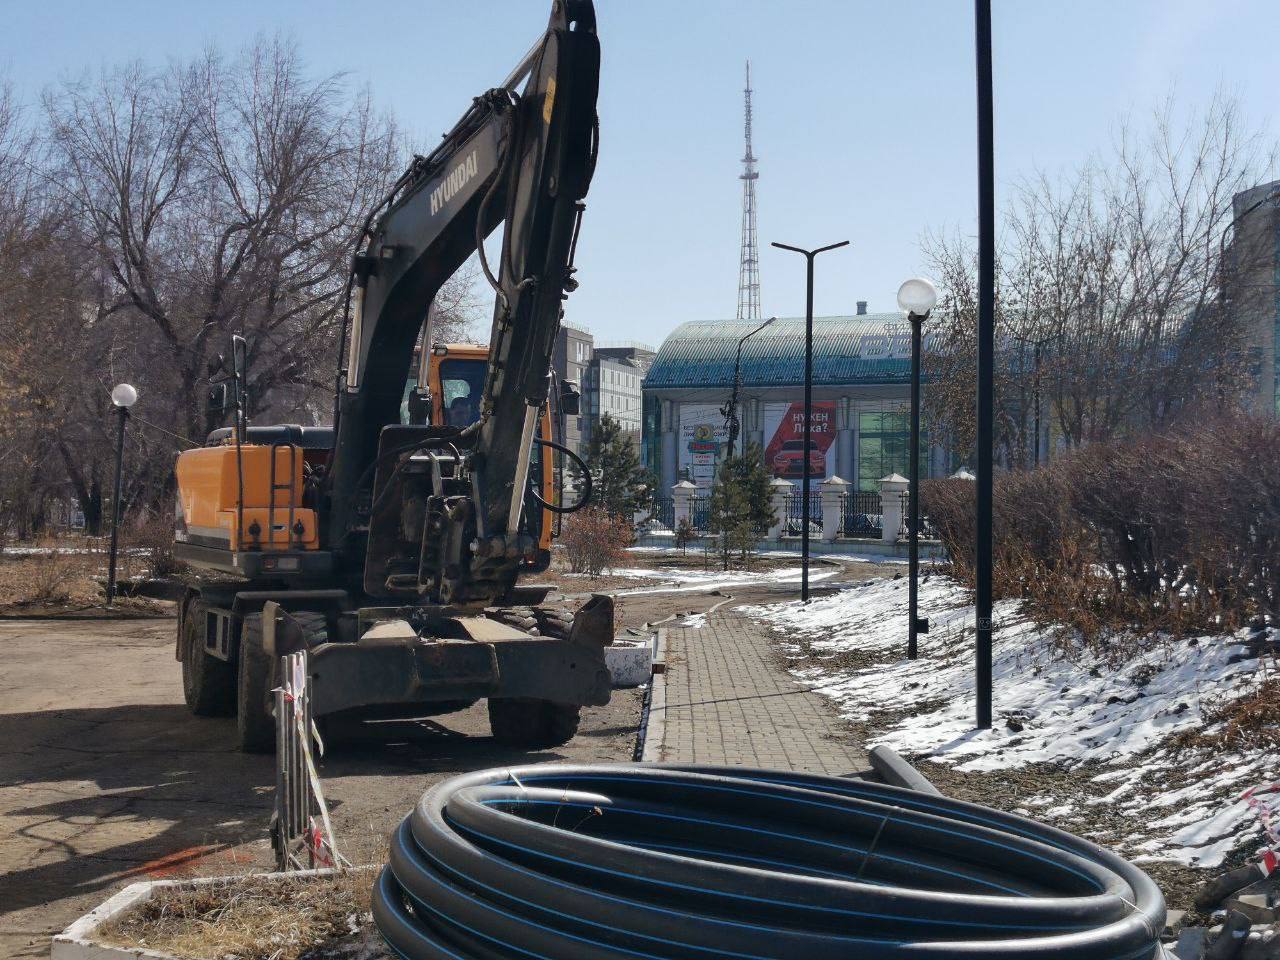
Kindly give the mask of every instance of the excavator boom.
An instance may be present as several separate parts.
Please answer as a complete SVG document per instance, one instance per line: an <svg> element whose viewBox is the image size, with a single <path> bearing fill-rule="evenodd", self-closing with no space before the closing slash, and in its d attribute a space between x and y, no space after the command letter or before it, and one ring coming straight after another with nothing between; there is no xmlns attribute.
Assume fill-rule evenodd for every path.
<svg viewBox="0 0 1280 960"><path fill-rule="evenodd" d="M430 157L416 159L375 219L353 264L354 313L337 413L336 444L326 490L328 547L347 570L363 567L363 589L372 596L413 595L441 603L493 602L513 587L519 565L535 551L540 512L525 510L528 473L539 413L547 397L550 364L565 293L573 287L571 254L594 165L599 54L593 7L585 0L556 3L546 34L511 76L526 81L516 93L513 80L480 96ZM478 423L462 431L398 424L401 390L428 311L437 290L477 250L496 295L487 372ZM445 454L451 460L431 489L411 479L429 456L437 466ZM505 223L501 254L495 270L484 258L483 238ZM428 534L405 525L405 515L420 516L432 526Z"/></svg>

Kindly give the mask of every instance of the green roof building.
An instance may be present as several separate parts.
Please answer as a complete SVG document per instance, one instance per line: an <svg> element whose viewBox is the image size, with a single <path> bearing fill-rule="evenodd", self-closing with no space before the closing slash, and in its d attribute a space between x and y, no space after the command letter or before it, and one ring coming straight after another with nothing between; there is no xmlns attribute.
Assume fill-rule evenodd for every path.
<svg viewBox="0 0 1280 960"><path fill-rule="evenodd" d="M813 329L813 392L812 447L808 468L815 481L837 475L863 490L876 490L882 476L907 472L910 369L910 329L900 313L868 314L861 302L856 316L815 317ZM643 383L643 440L646 460L665 490L683 479L708 488L728 444L726 408L733 390L740 341L760 324L756 321L693 321L680 326L663 342ZM805 324L803 318L778 318L742 344L738 414L741 426L738 443L759 443L773 476L799 482L803 477L803 404ZM921 473L939 476L946 468L945 452L925 447Z"/></svg>

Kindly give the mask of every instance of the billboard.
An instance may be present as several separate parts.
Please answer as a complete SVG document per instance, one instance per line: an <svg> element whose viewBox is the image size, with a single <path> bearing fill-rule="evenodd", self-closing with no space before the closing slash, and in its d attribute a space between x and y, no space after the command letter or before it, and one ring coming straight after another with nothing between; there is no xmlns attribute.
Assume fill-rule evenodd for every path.
<svg viewBox="0 0 1280 960"><path fill-rule="evenodd" d="M712 487L718 465L727 448L728 436L724 416L716 404L682 404L680 408L680 424L678 444L678 456L679 474L700 487Z"/></svg>
<svg viewBox="0 0 1280 960"><path fill-rule="evenodd" d="M764 459L766 468L774 477L796 481L804 477L804 404L800 402L784 403L763 403L762 409L765 442ZM836 402L813 402L810 424L810 436L809 477L821 480L834 475L836 468L836 451L834 445L836 434Z"/></svg>
<svg viewBox="0 0 1280 960"><path fill-rule="evenodd" d="M720 407L713 404L681 404L678 437L678 474L700 487L712 487L720 461L727 454L728 434ZM783 402L761 403L765 467L771 476L799 482L804 477L803 452L804 408L803 402ZM810 467L810 478L820 481L836 474L836 401L821 401L812 404Z"/></svg>

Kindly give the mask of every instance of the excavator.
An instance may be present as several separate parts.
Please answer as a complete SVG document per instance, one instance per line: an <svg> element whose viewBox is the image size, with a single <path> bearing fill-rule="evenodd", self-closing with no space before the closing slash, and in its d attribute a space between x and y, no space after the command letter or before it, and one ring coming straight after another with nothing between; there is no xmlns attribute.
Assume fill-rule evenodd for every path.
<svg viewBox="0 0 1280 960"><path fill-rule="evenodd" d="M417 157L363 222L348 278L332 427L249 424L246 412L244 340L233 338L229 374L211 392L211 406L232 413L232 424L178 457L175 553L200 573L182 600L176 646L187 704L196 715L235 713L241 749L268 752L276 744L271 691L279 684L280 656L307 650L313 717L415 717L454 711L486 698L492 734L501 742L532 748L558 745L575 735L582 706L607 704L612 686L602 651L614 633L610 599L596 596L571 616L543 605L549 589L517 583L521 573L540 566L549 516L582 508L591 494L587 482L572 505L547 498L551 451L572 455L546 433L552 352L566 298L576 287L574 259L587 193L597 160L599 49L592 0L554 0L547 30L502 84L480 95L429 155ZM431 386L429 307L437 291L474 253L495 293L493 321L481 372L471 371L472 409L454 418ZM483 242L500 225L504 226L499 261L490 265ZM418 351L418 383L406 392ZM559 400L567 411L575 399L568 390Z"/></svg>

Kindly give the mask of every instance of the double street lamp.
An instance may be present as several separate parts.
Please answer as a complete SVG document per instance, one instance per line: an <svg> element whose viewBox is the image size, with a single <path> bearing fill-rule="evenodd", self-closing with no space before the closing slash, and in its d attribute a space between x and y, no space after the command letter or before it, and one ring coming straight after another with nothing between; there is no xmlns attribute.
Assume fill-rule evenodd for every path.
<svg viewBox="0 0 1280 960"><path fill-rule="evenodd" d="M920 521L919 514L919 475L922 324L929 316L937 300L937 292L933 283L926 278L913 278L904 282L899 289L897 296L898 305L908 316L912 331L911 352L911 379L908 536L909 540L909 614L908 659L916 659L918 655L918 633L928 632L928 621L918 618L918 570L919 566L918 545Z"/></svg>
<svg viewBox="0 0 1280 960"><path fill-rule="evenodd" d="M814 259L818 254L848 245L848 240L810 250L775 242L771 243L774 247L798 253L807 258L807 288L806 311L803 455L802 507L802 581L801 600L806 603L809 598L810 512L812 381L812 346Z"/></svg>
<svg viewBox="0 0 1280 960"><path fill-rule="evenodd" d="M109 555L108 578L106 588L106 605L111 606L115 596L117 563L118 537L122 491L122 469L126 421L129 415L129 409L137 402L138 396L136 388L126 382L115 386L111 392L111 400L118 416L114 494L112 504L112 525Z"/></svg>

